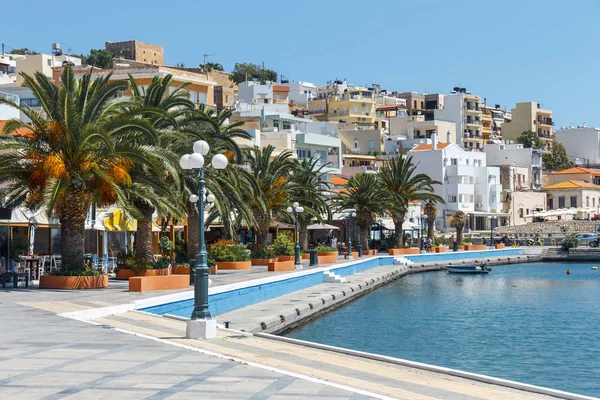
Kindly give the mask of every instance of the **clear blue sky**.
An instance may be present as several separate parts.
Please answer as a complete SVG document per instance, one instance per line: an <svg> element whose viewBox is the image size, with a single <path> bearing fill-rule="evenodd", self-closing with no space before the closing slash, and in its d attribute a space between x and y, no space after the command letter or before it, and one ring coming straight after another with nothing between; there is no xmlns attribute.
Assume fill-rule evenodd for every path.
<svg viewBox="0 0 600 400"><path fill-rule="evenodd" d="M319 84L337 78L356 84L375 83L389 90L446 93L454 86L460 85L487 99L488 103L510 108L519 101L536 101L553 110L557 127L587 122L588 126L600 126L600 27L600 0L508 0L500 1L458 0L395 0L363 1L319 0L287 1L283 0L231 1L186 0L169 2L153 0L110 0L87 2L68 0L51 2L12 1L3 4L0 41L14 48L27 47L42 52L50 52L52 42L59 42L74 53L87 53L90 48L103 48L105 41L139 40L164 45L167 65L182 62L189 66L201 64L203 52L217 54L209 60L222 63L228 71L237 62L263 63L291 80L304 80Z"/></svg>

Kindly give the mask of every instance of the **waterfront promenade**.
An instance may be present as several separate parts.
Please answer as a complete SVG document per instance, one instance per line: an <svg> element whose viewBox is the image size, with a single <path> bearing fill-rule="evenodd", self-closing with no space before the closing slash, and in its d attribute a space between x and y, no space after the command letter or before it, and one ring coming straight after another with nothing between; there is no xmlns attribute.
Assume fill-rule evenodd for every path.
<svg viewBox="0 0 600 400"><path fill-rule="evenodd" d="M185 322L140 312L130 312L98 318L92 324L65 318L55 314L109 306L158 295L154 293L133 296L125 291L125 285L112 283L113 288L101 291L76 291L0 290L3 306L0 312L3 322L1 333L0 394L2 398L60 399L65 398L144 398L155 399L174 398L269 399L366 399L370 398L429 399L541 399L550 397L433 372L270 339L221 329L218 338L207 341L185 340ZM212 281L217 285L240 280L240 275L223 275ZM263 275L261 271L247 275L252 278Z"/></svg>

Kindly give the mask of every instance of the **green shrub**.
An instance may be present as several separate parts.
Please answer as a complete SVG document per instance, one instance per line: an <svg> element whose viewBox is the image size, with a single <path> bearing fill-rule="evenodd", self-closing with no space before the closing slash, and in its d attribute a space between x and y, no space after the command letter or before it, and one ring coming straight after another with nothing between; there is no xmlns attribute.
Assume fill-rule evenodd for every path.
<svg viewBox="0 0 600 400"><path fill-rule="evenodd" d="M174 243L168 238L168 237L164 236L159 240L158 246L160 250L163 254L169 254L174 251L175 247Z"/></svg>
<svg viewBox="0 0 600 400"><path fill-rule="evenodd" d="M269 249L259 244L253 244L249 246L248 247L250 251L250 255L251 259L269 259L273 257L273 252Z"/></svg>
<svg viewBox="0 0 600 400"><path fill-rule="evenodd" d="M294 244L291 239L291 235L286 233L280 232L277 236L273 243L272 249L275 256L290 256L294 255Z"/></svg>
<svg viewBox="0 0 600 400"><path fill-rule="evenodd" d="M473 243L473 239L471 238L464 238L463 241L463 243L471 243L471 244Z"/></svg>
<svg viewBox="0 0 600 400"><path fill-rule="evenodd" d="M571 234L569 234L561 241L560 245L563 250L567 250L571 248L575 248L579 246L579 240L575 235Z"/></svg>
<svg viewBox="0 0 600 400"><path fill-rule="evenodd" d="M322 245L315 248L315 250L322 252L336 252L339 250L336 248L330 247Z"/></svg>
<svg viewBox="0 0 600 400"><path fill-rule="evenodd" d="M242 245L231 241L220 240L210 246L208 253L208 259L212 262L226 262L249 261L250 257L246 248Z"/></svg>
<svg viewBox="0 0 600 400"><path fill-rule="evenodd" d="M169 267L171 263L170 259L167 257L161 257L161 258L154 262L149 264L148 269L165 269Z"/></svg>

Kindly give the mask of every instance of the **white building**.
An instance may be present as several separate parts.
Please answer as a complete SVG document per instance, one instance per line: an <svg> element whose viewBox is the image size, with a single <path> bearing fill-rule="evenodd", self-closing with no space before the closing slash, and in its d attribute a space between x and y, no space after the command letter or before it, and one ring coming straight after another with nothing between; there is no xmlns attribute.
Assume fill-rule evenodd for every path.
<svg viewBox="0 0 600 400"><path fill-rule="evenodd" d="M566 150L568 158L578 164L600 164L600 128L588 127L587 126L574 128L561 128L555 132L554 140L563 144Z"/></svg>
<svg viewBox="0 0 600 400"><path fill-rule="evenodd" d="M238 98L240 103L257 104L269 104L273 103L273 82L268 82L264 84L260 84L260 82L250 81L240 82L238 86Z"/></svg>
<svg viewBox="0 0 600 400"><path fill-rule="evenodd" d="M9 79L8 78L7 83L0 82L0 97L8 99L22 106L27 106L35 108L40 107L39 100L35 97L30 89L22 86L22 82L16 82ZM18 118L26 122L32 122L23 114L22 114L17 110L11 107L4 105L0 105L0 120L7 120L13 118Z"/></svg>
<svg viewBox="0 0 600 400"><path fill-rule="evenodd" d="M40 72L50 78L53 78L53 73L52 69L55 67L60 67L67 63L73 66L81 66L81 58L65 55L36 54L34 55L26 55L16 59L16 71L18 74L25 73L33 76L36 72ZM19 75L16 76L17 81L21 81L24 79Z"/></svg>
<svg viewBox="0 0 600 400"><path fill-rule="evenodd" d="M450 95L445 95L443 108L434 110L434 119L441 120L452 121L456 123L456 131L458 135L457 143L467 149L472 150L479 150L483 148L482 117L481 98L468 92L460 87L460 92L454 92Z"/></svg>
<svg viewBox="0 0 600 400"><path fill-rule="evenodd" d="M541 149L526 148L521 144L503 144L487 143L484 149L487 159L487 165L492 166L508 166L512 168L509 172L509 176L518 175L513 184L510 190L535 189L539 189L542 184L542 157L543 153Z"/></svg>
<svg viewBox="0 0 600 400"><path fill-rule="evenodd" d="M424 115L412 115L410 116L404 116L392 117L389 119L390 127L389 129L390 133L384 144L385 154L389 155L401 153L408 151L413 147L420 144L431 144L432 135L436 135L438 143L458 143L459 138L457 136L456 123L451 121L435 120L425 120Z"/></svg>
<svg viewBox="0 0 600 400"><path fill-rule="evenodd" d="M423 173L443 184L434 186L436 194L447 200L447 204L438 206L440 210L438 227L449 227L448 218L459 210L469 215L469 228L476 230L485 230L490 228L487 216L506 217L506 214L501 213L501 195L500 172L499 167L488 167L486 163L486 155L482 152L470 152L453 143L445 143L437 144L436 138L432 138L432 145L422 144L409 151L408 156L413 156L413 161L417 166L415 173ZM498 219L492 221L493 228L498 225Z"/></svg>
<svg viewBox="0 0 600 400"><path fill-rule="evenodd" d="M294 82L282 84L290 88L289 95L289 100L295 104L308 105L308 102L312 100L317 98L317 87L313 83L307 82L297 81L299 82Z"/></svg>

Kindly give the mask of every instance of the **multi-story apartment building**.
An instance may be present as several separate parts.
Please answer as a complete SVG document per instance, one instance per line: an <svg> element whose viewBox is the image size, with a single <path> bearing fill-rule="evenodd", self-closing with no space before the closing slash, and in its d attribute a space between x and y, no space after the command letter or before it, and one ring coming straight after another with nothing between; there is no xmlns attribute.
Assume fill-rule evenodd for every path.
<svg viewBox="0 0 600 400"><path fill-rule="evenodd" d="M80 58L62 54L54 54L50 55L46 54L36 54L34 55L27 55L16 58L16 81L22 81L23 79L20 73L25 73L33 76L36 72L40 72L50 78L53 78L53 68L62 67L64 63L68 63L73 66L80 66L82 62Z"/></svg>
<svg viewBox="0 0 600 400"><path fill-rule="evenodd" d="M455 122L458 135L457 143L466 149L471 150L483 150L482 115L481 98L469 92L464 88L455 88L450 95L445 96L443 107L434 111L434 115L435 119L451 121Z"/></svg>
<svg viewBox="0 0 600 400"><path fill-rule="evenodd" d="M164 50L163 46L156 45L135 40L129 40L131 41L115 42L105 42L105 49L108 50L117 55L117 57L121 57L127 60L131 60L160 66L164 65Z"/></svg>
<svg viewBox="0 0 600 400"><path fill-rule="evenodd" d="M412 115L410 116L402 116L389 119L390 123L389 137L387 137L384 145L385 149L385 154L391 155L392 154L405 153L415 146L421 144L431 144L431 139L435 136L438 143L446 143L457 142L456 124L452 121L432 120L426 120L423 115Z"/></svg>
<svg viewBox="0 0 600 400"><path fill-rule="evenodd" d="M186 83L188 86L184 89L189 95L189 99L197 105L204 104L209 107L215 108L214 89L217 84L216 82L207 80L205 74L177 69L163 66L146 64L138 64L134 67L127 64L116 68L103 70L95 69L92 72L92 80L112 73L110 81L128 80L131 73L138 86L143 91L148 87L154 77L163 77L170 74L174 79L168 91L173 91L182 84ZM89 73L90 67L84 66L74 68L75 75L80 77L84 74ZM59 81L63 68L53 68L53 76L56 81ZM123 93L124 97L130 95L130 88Z"/></svg>
<svg viewBox="0 0 600 400"><path fill-rule="evenodd" d="M438 217L439 221L444 227L448 227L447 221L449 217L459 210L469 215L469 228L476 230L484 230L493 227L507 218L507 214L501 213L501 195L500 172L498 167L487 166L485 153L468 151L454 143L443 143L437 144L437 139L432 139L432 144L420 144L408 152L417 166L415 173L423 173L443 184L434 186L435 193L447 200L447 204L439 206L441 211ZM496 216L496 219L487 219L488 216Z"/></svg>
<svg viewBox="0 0 600 400"><path fill-rule="evenodd" d="M501 106L497 104L493 107L484 104L482 107L482 114L481 118L482 124L482 133L485 141L492 140L498 140L502 138L502 126L505 121L510 121L511 117L510 113L509 113L499 107Z"/></svg>
<svg viewBox="0 0 600 400"><path fill-rule="evenodd" d="M376 113L374 92L364 88L358 88L356 89L350 89L340 95L333 95L328 98L327 117L329 121L337 121L356 124L362 126L374 126L376 119Z"/></svg>
<svg viewBox="0 0 600 400"><path fill-rule="evenodd" d="M511 140L516 141L519 136L525 131L532 131L537 132L539 136L546 144L545 148L549 149L554 138L554 134L553 130L554 122L552 118L552 111L542 108L540 103L532 102L522 102L517 104L511 111L512 120L502 125L502 136L504 140Z"/></svg>
<svg viewBox="0 0 600 400"><path fill-rule="evenodd" d="M555 141L563 144L570 160L580 165L596 164L600 164L600 128L586 127L584 122L583 126L562 128L555 132Z"/></svg>
<svg viewBox="0 0 600 400"><path fill-rule="evenodd" d="M285 86L289 87L289 100L295 104L304 105L308 105L310 100L311 101L317 98L317 87L313 83L307 82L300 81L296 82L286 83L281 82L281 86Z"/></svg>

